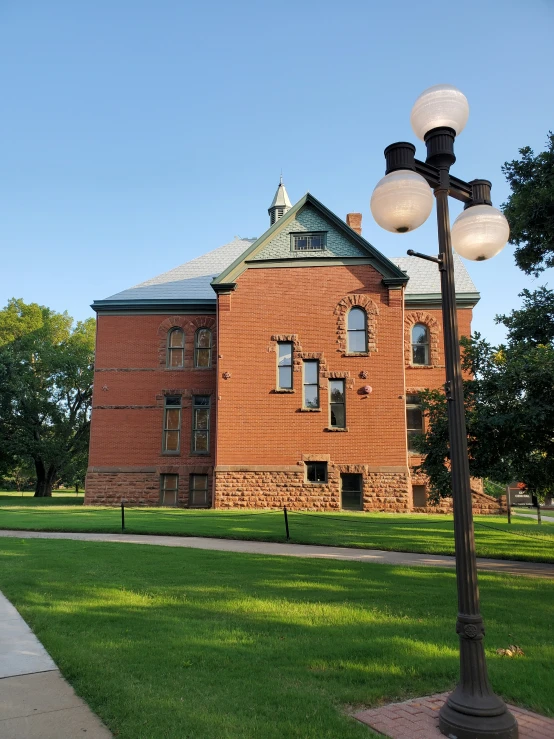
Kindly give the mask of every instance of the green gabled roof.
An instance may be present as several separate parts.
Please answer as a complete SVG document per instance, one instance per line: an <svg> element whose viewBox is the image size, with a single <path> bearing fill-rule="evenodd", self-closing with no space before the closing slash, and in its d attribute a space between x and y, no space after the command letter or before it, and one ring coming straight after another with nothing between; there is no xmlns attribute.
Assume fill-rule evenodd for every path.
<svg viewBox="0 0 554 739"><path fill-rule="evenodd" d="M307 205L311 206L333 225L337 230L349 239L366 254L373 267L382 274L386 284L395 285L405 284L409 279L406 274L361 236L354 231L341 219L328 209L310 193L306 193L299 201L278 220L228 267L211 282L214 290L230 287L234 282L248 267L248 262L252 261L264 248L268 243L294 220L299 211ZM326 261L331 264L335 261L343 261L349 258L326 257Z"/></svg>

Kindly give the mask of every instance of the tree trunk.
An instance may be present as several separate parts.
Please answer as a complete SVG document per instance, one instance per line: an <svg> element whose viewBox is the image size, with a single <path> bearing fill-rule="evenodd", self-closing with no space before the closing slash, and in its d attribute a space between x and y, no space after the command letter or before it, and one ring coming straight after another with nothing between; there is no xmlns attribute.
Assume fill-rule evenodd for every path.
<svg viewBox="0 0 554 739"><path fill-rule="evenodd" d="M56 469L50 466L47 470L42 460L35 460L35 465L37 477L35 488L35 493L34 497L52 497L52 489L56 474Z"/></svg>

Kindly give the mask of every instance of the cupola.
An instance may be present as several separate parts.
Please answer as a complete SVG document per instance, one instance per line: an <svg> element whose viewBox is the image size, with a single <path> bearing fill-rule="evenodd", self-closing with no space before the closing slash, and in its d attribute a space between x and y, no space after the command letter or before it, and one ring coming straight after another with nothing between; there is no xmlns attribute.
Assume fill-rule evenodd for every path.
<svg viewBox="0 0 554 739"><path fill-rule="evenodd" d="M281 175L279 184L272 203L268 211L270 218L270 225L272 225L288 211L292 206L285 187L282 176Z"/></svg>

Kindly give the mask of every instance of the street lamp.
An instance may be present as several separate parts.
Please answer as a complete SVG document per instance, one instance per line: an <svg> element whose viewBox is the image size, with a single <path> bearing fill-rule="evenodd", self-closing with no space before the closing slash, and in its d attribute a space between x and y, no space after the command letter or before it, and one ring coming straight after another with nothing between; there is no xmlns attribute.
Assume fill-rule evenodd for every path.
<svg viewBox="0 0 554 739"><path fill-rule="evenodd" d="M425 162L415 159L415 146L404 141L385 148L386 168L385 176L377 185L371 197L371 209L376 222L387 230L399 233L411 231L425 222L432 208L432 187L437 205L439 256L435 257L408 250L408 254L437 263L440 272L446 372L446 390L449 429L458 602L457 632L460 638L460 678L456 688L447 699L439 714L439 727L442 733L453 739L518 739L517 722L502 700L494 694L488 680L483 641L484 627L479 605L470 480L456 306L453 248L463 257L478 261L491 258L503 248L509 237L508 223L502 213L493 207L490 198L491 183L486 180L462 181L450 175L449 169L455 161L454 140L468 122L469 106L463 93L449 85L436 85L423 92L412 107L411 120L414 133L426 143L427 157ZM448 201L449 195L463 202L466 208L450 228Z"/></svg>

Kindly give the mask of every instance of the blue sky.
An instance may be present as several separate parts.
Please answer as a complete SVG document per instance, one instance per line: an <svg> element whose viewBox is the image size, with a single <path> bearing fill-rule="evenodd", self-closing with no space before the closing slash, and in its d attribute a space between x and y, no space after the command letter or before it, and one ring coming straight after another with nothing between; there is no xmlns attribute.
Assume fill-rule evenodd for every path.
<svg viewBox="0 0 554 739"><path fill-rule="evenodd" d="M425 88L444 81L458 86L470 100L470 119L455 148L459 159L452 172L463 179L490 178L495 206L510 194L500 168L525 145L542 151L549 129L554 129L554 97L552 88L554 5L550 0L470 0L463 3L356 0L306 0L297 4L248 0L193 3L188 0L97 0L90 2L51 0L0 0L0 85L3 111L0 117L0 306L13 296L44 304L82 319L92 314L90 303L138 283L233 239L260 235L268 226L267 212L282 170L293 203L308 190L342 218L349 211L363 212L363 236L388 256L402 256L408 248L437 253L434 215L416 232L401 236L382 231L371 218L368 198L384 171L383 148L396 140L413 140L422 159L425 153L410 128L409 115L414 100ZM494 342L504 335L493 316L519 305L518 291L552 281L552 269L537 281L524 276L515 266L511 247L486 264L465 263L483 297L475 312L474 327ZM452 217L460 210L452 200Z"/></svg>

